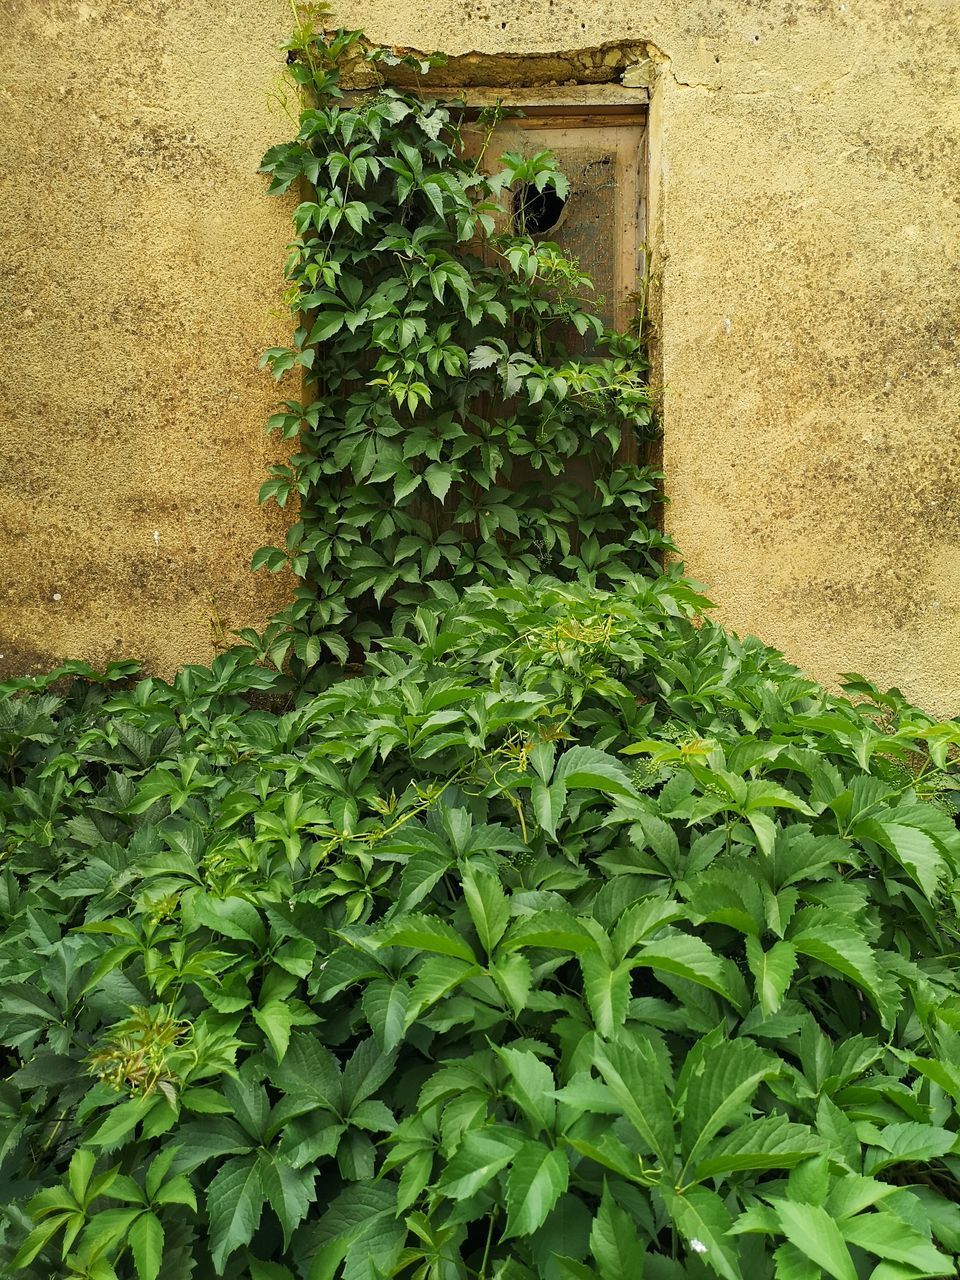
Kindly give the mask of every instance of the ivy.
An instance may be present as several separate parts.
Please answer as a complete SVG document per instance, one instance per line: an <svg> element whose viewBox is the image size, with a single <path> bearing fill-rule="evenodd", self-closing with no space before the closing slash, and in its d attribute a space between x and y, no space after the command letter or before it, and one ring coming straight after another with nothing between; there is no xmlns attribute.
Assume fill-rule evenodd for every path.
<svg viewBox="0 0 960 1280"><path fill-rule="evenodd" d="M306 395L284 401L268 425L292 446L289 460L272 468L260 498L299 510L282 547L262 547L253 568L291 569L302 585L279 623L292 631L275 643L273 657L282 661L292 641L296 658L310 666L325 652L344 662L348 639L360 643L384 632L394 608L421 600L431 580L496 582L545 572L607 583L652 565L667 542L647 517L656 498L657 472L631 461L655 432L641 340L605 330L597 314L589 278L552 242L526 234L523 216L515 226L512 191L531 189L566 195L568 184L551 153L503 155L492 175L480 165L501 112L488 112L469 124L464 109L384 87L348 101L340 87L340 63L352 55L375 67L381 55L362 52L357 34L342 33L328 41L305 42L294 70L307 98L295 140L270 149L261 165L276 195L298 186L305 197L292 214L296 234L286 263L287 299L297 321L291 347L270 348L262 359L278 380L293 374L303 379Z"/></svg>
<svg viewBox="0 0 960 1280"><path fill-rule="evenodd" d="M757 641L739 642L702 617L703 599L676 573L626 580L611 591L549 579L502 588L434 583L418 607L399 611L361 674L267 712L254 703L285 680L239 648L166 684L116 666L95 685L82 667L0 687L5 760L0 796L5 845L0 880L0 1271L27 1280L178 1280L225 1275L242 1280L760 1280L955 1276L960 1243L960 981L957 970L959 732L862 681L834 699Z"/></svg>

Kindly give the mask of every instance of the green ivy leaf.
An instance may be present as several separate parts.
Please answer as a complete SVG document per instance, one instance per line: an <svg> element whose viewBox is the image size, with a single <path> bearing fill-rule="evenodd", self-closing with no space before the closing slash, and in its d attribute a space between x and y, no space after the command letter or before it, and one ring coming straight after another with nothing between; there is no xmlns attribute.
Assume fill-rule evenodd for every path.
<svg viewBox="0 0 960 1280"><path fill-rule="evenodd" d="M778 1199L772 1202L782 1230L790 1243L835 1280L857 1280L857 1273L838 1226L826 1211L820 1206Z"/></svg>
<svg viewBox="0 0 960 1280"><path fill-rule="evenodd" d="M492 955L505 932L511 916L509 903L498 878L491 873L467 866L463 869L462 878L463 889L469 912L481 943L488 956ZM472 953L464 955L464 959L472 958Z"/></svg>
<svg viewBox="0 0 960 1280"><path fill-rule="evenodd" d="M755 981L756 995L763 1013L768 1016L777 1012L784 999L797 963L795 947L790 942L778 941L765 952L757 938L748 936L745 940L747 962Z"/></svg>
<svg viewBox="0 0 960 1280"><path fill-rule="evenodd" d="M585 995L598 1032L602 1036L609 1039L614 1037L617 1030L625 1021L631 996L631 964L627 961L613 967L598 953L588 953L580 957L580 963L583 974Z"/></svg>
<svg viewBox="0 0 960 1280"><path fill-rule="evenodd" d="M871 1130L869 1137L870 1147L866 1155L864 1172L868 1174L875 1173L899 1163L933 1161L953 1151L958 1141L956 1133L941 1127L909 1121L890 1124L879 1130Z"/></svg>
<svg viewBox="0 0 960 1280"><path fill-rule="evenodd" d="M858 824L853 833L855 838L872 840L891 855L907 870L929 899L936 900L942 883L949 873L949 867L936 842L925 832L917 827L894 821L887 817L868 819Z"/></svg>
<svg viewBox="0 0 960 1280"><path fill-rule="evenodd" d="M648 1150L656 1155L664 1169L673 1168L675 1142L673 1112L665 1087L661 1065L643 1041L622 1041L596 1048L594 1059L596 1067L622 1108L625 1116L644 1141Z"/></svg>
<svg viewBox="0 0 960 1280"><path fill-rule="evenodd" d="M745 1109L762 1081L770 1079L782 1070L780 1062L747 1039L725 1040L706 1048L698 1059L688 1059L688 1066L696 1062L686 1082L681 1129L681 1143L685 1156L684 1173L695 1166L709 1143L722 1128Z"/></svg>
<svg viewBox="0 0 960 1280"><path fill-rule="evenodd" d="M569 1166L564 1152L558 1148L548 1148L537 1142L526 1142L514 1157L506 1188L507 1221L503 1239L533 1234L543 1223L560 1196L566 1189L569 1177Z"/></svg>
<svg viewBox="0 0 960 1280"><path fill-rule="evenodd" d="M747 1121L709 1144L693 1169L693 1179L698 1182L723 1174L748 1170L766 1170L790 1168L821 1150L823 1143L806 1125L794 1124L780 1114Z"/></svg>
<svg viewBox="0 0 960 1280"><path fill-rule="evenodd" d="M295 1169L279 1160L263 1157L260 1166L262 1193L276 1214L283 1232L285 1250L289 1249L293 1232L305 1217L315 1198L314 1188L316 1173L313 1168Z"/></svg>
<svg viewBox="0 0 960 1280"><path fill-rule="evenodd" d="M451 925L434 917L423 915L410 914L384 927L378 936L379 946L401 946L476 963L476 958L470 946Z"/></svg>
<svg viewBox="0 0 960 1280"><path fill-rule="evenodd" d="M550 837L556 838L558 825L563 814L567 798L567 787L563 781L549 783L536 777L533 781L531 789L531 800L537 821Z"/></svg>
<svg viewBox="0 0 960 1280"><path fill-rule="evenodd" d="M590 1236L590 1249L598 1269L600 1280L636 1280L643 1275L644 1251L631 1216L622 1209L613 1198L605 1181L599 1209L592 1226Z"/></svg>
<svg viewBox="0 0 960 1280"><path fill-rule="evenodd" d="M954 1266L951 1259L932 1244L931 1240L910 1223L891 1212L882 1210L843 1221L840 1227L845 1241L881 1258L904 1266L924 1275L949 1275Z"/></svg>
<svg viewBox="0 0 960 1280"><path fill-rule="evenodd" d="M207 894L194 899L193 907L197 920L217 933L237 940L250 942L259 947L264 946L266 939L266 930L260 915L256 908L245 899L238 896L217 898Z"/></svg>
<svg viewBox="0 0 960 1280"><path fill-rule="evenodd" d="M450 489L454 474L454 468L448 464L440 463L433 463L424 470L424 478L433 496L442 502L445 498Z"/></svg>
<svg viewBox="0 0 960 1280"><path fill-rule="evenodd" d="M701 985L724 997L737 1008L743 1008L746 1003L741 981L734 967L715 954L700 937L678 933L647 944L631 960L632 965L652 968Z"/></svg>
<svg viewBox="0 0 960 1280"><path fill-rule="evenodd" d="M851 925L831 920L821 925L807 924L796 932L792 931L789 940L796 951L833 968L867 993L879 1007L883 1000L876 956L864 935Z"/></svg>
<svg viewBox="0 0 960 1280"><path fill-rule="evenodd" d="M522 1137L503 1126L488 1126L483 1129L469 1131L450 1161L438 1184L438 1190L451 1199L462 1200L472 1196L510 1163L523 1144Z"/></svg>
<svg viewBox="0 0 960 1280"><path fill-rule="evenodd" d="M162 1264L164 1242L164 1229L156 1215L150 1212L139 1214L130 1228L128 1238L137 1271L138 1280L157 1280Z"/></svg>
<svg viewBox="0 0 960 1280"><path fill-rule="evenodd" d="M736 1249L727 1237L732 1225L732 1220L720 1197L712 1190L698 1186L686 1189L682 1194L664 1187L661 1191L665 1206L677 1229L686 1242L689 1253L697 1258L724 1280L744 1280Z"/></svg>
<svg viewBox="0 0 960 1280"><path fill-rule="evenodd" d="M553 1074L549 1066L540 1060L530 1051L506 1047L497 1050L498 1055L508 1069L510 1076L506 1089L507 1094L517 1102L535 1134L542 1132L552 1134L555 1125L556 1107L553 1096L555 1084Z"/></svg>
<svg viewBox="0 0 960 1280"><path fill-rule="evenodd" d="M258 1156L253 1155L229 1160L212 1179L207 1188L206 1201L210 1240L210 1253L217 1275L223 1275L228 1259L236 1250L249 1243L260 1222L264 1200Z"/></svg>
<svg viewBox="0 0 960 1280"><path fill-rule="evenodd" d="M589 788L612 795L631 797L636 795L629 773L615 758L591 747L576 746L569 749L562 755L553 777L553 785L563 784L568 790L576 788Z"/></svg>
<svg viewBox="0 0 960 1280"><path fill-rule="evenodd" d="M390 1055L403 1039L406 1023L406 1016L410 1000L410 989L404 981L377 980L368 984L363 992L362 1001L363 1010L378 1046L383 1053Z"/></svg>

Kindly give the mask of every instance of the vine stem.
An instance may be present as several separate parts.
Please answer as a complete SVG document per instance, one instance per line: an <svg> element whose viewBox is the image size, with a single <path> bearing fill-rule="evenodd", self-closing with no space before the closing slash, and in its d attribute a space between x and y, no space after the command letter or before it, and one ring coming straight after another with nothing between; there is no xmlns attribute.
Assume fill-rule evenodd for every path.
<svg viewBox="0 0 960 1280"><path fill-rule="evenodd" d="M487 1274L487 1270L492 1242L493 1230L497 1212L495 1207L490 1215L484 1251L480 1270L478 1273L478 1280L486 1280Z"/></svg>

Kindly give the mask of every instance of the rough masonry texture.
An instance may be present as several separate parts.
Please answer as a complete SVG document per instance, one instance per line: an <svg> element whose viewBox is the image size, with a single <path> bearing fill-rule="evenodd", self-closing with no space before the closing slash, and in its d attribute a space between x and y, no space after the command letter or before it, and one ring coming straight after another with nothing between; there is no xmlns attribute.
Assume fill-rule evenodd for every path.
<svg viewBox="0 0 960 1280"><path fill-rule="evenodd" d="M207 0L94 0L90 3L0 0L3 171L0 216L3 243L0 396L0 534L4 555L0 607L0 651L6 671L41 671L67 655L98 663L125 655L144 659L149 669L168 674L184 662L210 661L212 621L218 612L227 628L262 620L285 597L282 583L248 571L252 551L277 537L277 518L257 508L256 492L271 454L263 426L278 393L256 364L260 350L289 332L280 296L290 207L266 198L256 166L265 147L291 134L291 121L267 102L281 70L277 49L292 21L285 4L212 4Z"/></svg>
<svg viewBox="0 0 960 1280"><path fill-rule="evenodd" d="M957 248L960 243L960 6L946 0L730 0L726 3L541 0L358 0L334 6L333 23L364 28L372 41L451 53L535 58L604 47L643 50L654 66L650 119L649 236L656 268L670 530L734 630L759 634L825 681L856 668L941 712L960 712L960 502L954 477L960 455ZM3 12L6 180L3 404L4 666L30 671L69 654L95 661L134 654L160 673L211 656L211 600L228 627L263 622L286 585L245 569L251 550L277 533L254 499L270 449L261 428L275 392L256 368L256 353L286 332L278 295L289 208L266 198L255 170L262 151L290 130L270 97L291 12L283 0L6 2Z"/></svg>

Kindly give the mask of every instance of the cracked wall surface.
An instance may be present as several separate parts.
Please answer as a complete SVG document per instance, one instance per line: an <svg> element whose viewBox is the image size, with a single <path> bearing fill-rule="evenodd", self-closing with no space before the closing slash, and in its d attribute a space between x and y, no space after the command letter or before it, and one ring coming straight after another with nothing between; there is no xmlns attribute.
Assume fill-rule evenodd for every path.
<svg viewBox="0 0 960 1280"><path fill-rule="evenodd" d="M522 6L497 0L348 0L334 5L334 22L364 28L373 41L466 55L543 56L563 74L562 51L637 47L656 63L650 115L650 232L658 281L669 525L692 573L708 585L725 623L778 644L805 669L826 680L856 668L942 712L960 712L960 504L954 474L960 452L957 254L959 224L960 8L953 0L648 0L529 0ZM133 652L159 670L210 656L209 597L233 626L262 620L277 602L280 583L245 571L250 550L273 534L253 500L268 453L261 426L274 392L255 368L257 351L283 334L276 311L287 211L264 197L255 170L261 151L288 128L265 104L290 12L282 0L136 0L1 0L9 189L1 209L8 239L4 395L6 473L0 506L7 560L2 650L20 670L68 653L97 660Z"/></svg>

